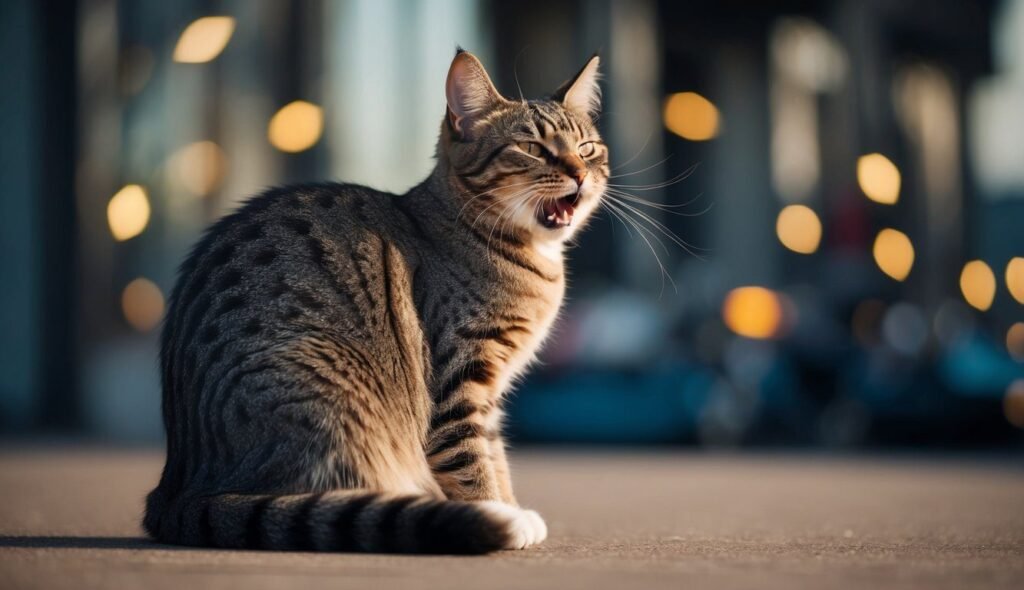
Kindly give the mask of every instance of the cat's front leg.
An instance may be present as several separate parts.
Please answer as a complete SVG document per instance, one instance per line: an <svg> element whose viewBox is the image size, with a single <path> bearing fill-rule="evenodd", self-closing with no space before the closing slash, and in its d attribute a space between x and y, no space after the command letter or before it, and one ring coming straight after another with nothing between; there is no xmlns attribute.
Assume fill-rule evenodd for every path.
<svg viewBox="0 0 1024 590"><path fill-rule="evenodd" d="M443 376L432 393L434 404L425 449L429 464L436 480L447 497L454 500L488 502L521 515L517 520L522 526L521 534L528 546L543 541L547 535L547 528L543 520L536 512L519 508L513 494L504 447L499 434L501 413L496 404L499 397L496 366L483 355L474 355L467 361L456 362L440 371Z"/></svg>
<svg viewBox="0 0 1024 590"><path fill-rule="evenodd" d="M488 416L486 433L501 497L503 502L515 506L519 505L514 495L510 470L507 457L505 443L500 431L500 412L496 411L494 416ZM539 543L547 538L547 526L540 514L533 510L522 509L530 523L535 542Z"/></svg>
<svg viewBox="0 0 1024 590"><path fill-rule="evenodd" d="M536 511L519 508L513 495L507 461L500 436L491 441L484 414L471 398L459 398L446 404L439 405L433 416L426 449L429 463L436 479L446 496L451 500L482 501L501 514L512 513L519 516L511 520L520 527L516 534L523 539L523 547L543 542L547 536L547 525Z"/></svg>
<svg viewBox="0 0 1024 590"><path fill-rule="evenodd" d="M502 423L502 413L500 409L496 408L487 413L485 420L485 434L489 447L489 453L493 463L498 484L500 497L502 501L512 505L518 506L513 490L510 470L507 457L505 443L501 433Z"/></svg>
<svg viewBox="0 0 1024 590"><path fill-rule="evenodd" d="M432 420L426 448L428 460L435 478L447 497L451 499L468 501L489 500L504 502L499 481L486 432L481 404L475 403L472 395L453 395L451 399L437 406Z"/></svg>

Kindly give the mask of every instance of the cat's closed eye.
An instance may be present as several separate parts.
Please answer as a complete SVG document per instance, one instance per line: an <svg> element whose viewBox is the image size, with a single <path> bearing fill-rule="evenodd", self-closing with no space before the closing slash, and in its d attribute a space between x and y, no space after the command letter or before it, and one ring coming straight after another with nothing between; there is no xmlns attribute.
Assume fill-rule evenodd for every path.
<svg viewBox="0 0 1024 590"><path fill-rule="evenodd" d="M591 141L589 142L585 142L580 145L578 149L580 156L584 158L589 158L593 156L596 152L596 146L595 142Z"/></svg>
<svg viewBox="0 0 1024 590"><path fill-rule="evenodd" d="M518 149L529 155L538 158L542 158L545 149L538 143L534 142L519 142L515 145Z"/></svg>

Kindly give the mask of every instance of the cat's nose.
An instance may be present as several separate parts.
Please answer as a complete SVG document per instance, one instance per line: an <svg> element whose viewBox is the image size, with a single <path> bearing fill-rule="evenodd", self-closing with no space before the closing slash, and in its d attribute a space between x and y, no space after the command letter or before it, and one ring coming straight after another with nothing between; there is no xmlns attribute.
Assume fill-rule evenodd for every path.
<svg viewBox="0 0 1024 590"><path fill-rule="evenodd" d="M575 181L578 187L582 185L586 177L587 173L586 169L576 169L569 172L571 178Z"/></svg>

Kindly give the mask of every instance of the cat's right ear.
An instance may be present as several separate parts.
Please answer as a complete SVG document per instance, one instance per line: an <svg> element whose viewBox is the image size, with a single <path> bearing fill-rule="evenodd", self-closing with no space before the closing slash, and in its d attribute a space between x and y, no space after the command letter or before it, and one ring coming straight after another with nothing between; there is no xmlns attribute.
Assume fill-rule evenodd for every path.
<svg viewBox="0 0 1024 590"><path fill-rule="evenodd" d="M462 137L472 137L473 127L493 109L506 101L495 88L483 66L476 57L460 48L452 62L447 76L446 93L449 120L454 130Z"/></svg>

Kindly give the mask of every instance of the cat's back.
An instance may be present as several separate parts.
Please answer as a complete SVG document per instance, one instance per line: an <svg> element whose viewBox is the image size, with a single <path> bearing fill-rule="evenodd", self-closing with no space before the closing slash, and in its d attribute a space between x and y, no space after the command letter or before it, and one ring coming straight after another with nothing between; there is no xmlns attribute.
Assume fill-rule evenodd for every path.
<svg viewBox="0 0 1024 590"><path fill-rule="evenodd" d="M193 372L204 362L213 366L235 348L236 354L259 350L317 328L341 334L363 332L382 279L388 252L392 254L390 273L408 268L402 216L393 203L400 197L357 185L325 183L276 188L252 198L235 212L215 223L197 244L182 266L165 323L162 345L165 378Z"/></svg>
<svg viewBox="0 0 1024 590"><path fill-rule="evenodd" d="M219 260L214 254L238 256L249 250L262 248L265 254L261 261L268 261L267 248L279 253L295 253L304 241L315 249L313 241L326 248L328 242L354 242L373 234L392 240L402 222L396 220L394 203L398 196L356 184L330 183L317 183L286 186L270 189L249 199L235 211L223 217L209 228L182 265L181 278L203 266L204 259L211 256L215 262Z"/></svg>

